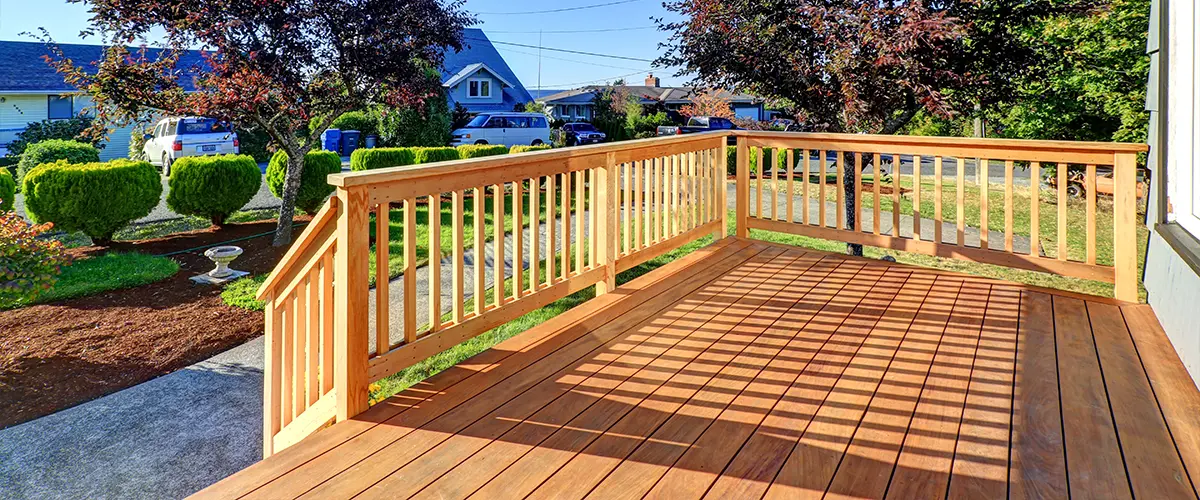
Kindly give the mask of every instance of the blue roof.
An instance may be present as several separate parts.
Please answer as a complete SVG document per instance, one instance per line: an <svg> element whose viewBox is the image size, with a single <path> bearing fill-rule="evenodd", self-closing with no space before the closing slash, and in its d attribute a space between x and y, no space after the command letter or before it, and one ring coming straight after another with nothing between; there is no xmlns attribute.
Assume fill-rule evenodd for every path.
<svg viewBox="0 0 1200 500"><path fill-rule="evenodd" d="M540 91L536 89L532 89L528 91L536 100L544 98L544 97L568 91L565 89L541 89Z"/></svg>
<svg viewBox="0 0 1200 500"><path fill-rule="evenodd" d="M6 92L49 93L78 91L75 87L65 82L62 76L44 60L44 56L51 56L51 52L44 43L36 42L0 41L0 93ZM98 45L58 44L64 55L76 63L87 68L94 67L93 63L102 59L103 47ZM181 72L190 73L189 69L199 67L206 64L199 51L189 51L180 58L177 67ZM193 78L182 78L182 84L186 90L193 90ZM147 58L154 59L161 52L157 49L147 49ZM135 52L140 48L129 48Z"/></svg>
<svg viewBox="0 0 1200 500"><path fill-rule="evenodd" d="M463 50L458 52L449 52L445 54L442 75L443 82L471 64L482 63L495 72L497 76L512 83L514 87L504 88L504 103L494 104L471 104L471 111L511 111L516 104L523 104L534 100L482 30L470 28L463 31Z"/></svg>

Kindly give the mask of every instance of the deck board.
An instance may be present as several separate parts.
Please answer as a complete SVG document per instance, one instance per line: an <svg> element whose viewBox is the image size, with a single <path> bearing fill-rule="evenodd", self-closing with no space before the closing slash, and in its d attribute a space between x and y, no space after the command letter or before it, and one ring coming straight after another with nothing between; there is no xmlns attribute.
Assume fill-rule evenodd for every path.
<svg viewBox="0 0 1200 500"><path fill-rule="evenodd" d="M1200 456L1200 395L1148 308L948 272L728 238L626 284L472 358L195 495L201 498L718 498L913 498L1088 497L1195 498Z"/></svg>

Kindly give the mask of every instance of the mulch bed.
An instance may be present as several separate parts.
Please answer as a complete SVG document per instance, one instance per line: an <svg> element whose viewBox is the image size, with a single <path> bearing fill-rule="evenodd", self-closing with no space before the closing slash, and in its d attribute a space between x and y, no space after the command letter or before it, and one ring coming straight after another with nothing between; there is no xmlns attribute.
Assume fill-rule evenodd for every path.
<svg viewBox="0 0 1200 500"><path fill-rule="evenodd" d="M213 266L200 249L170 256L180 264L180 272L162 282L75 299L0 312L0 409L0 428L11 426L103 396L196 363L252 339L263 332L263 314L227 306L219 299L220 288L192 284L187 277L210 270ZM274 221L230 225L219 230L208 229L137 242L120 242L109 248L86 247L72 250L82 256L116 250L161 255L273 231ZM256 274L269 272L287 249L272 247L270 235L232 243L246 250L232 267Z"/></svg>

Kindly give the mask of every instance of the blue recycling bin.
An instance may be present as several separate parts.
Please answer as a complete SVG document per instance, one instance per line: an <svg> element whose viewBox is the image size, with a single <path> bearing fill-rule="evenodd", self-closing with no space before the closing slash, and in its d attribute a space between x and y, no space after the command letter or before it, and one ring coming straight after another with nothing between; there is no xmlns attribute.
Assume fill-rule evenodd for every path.
<svg viewBox="0 0 1200 500"><path fill-rule="evenodd" d="M337 129L326 129L321 136L322 149L339 153L341 144L341 131Z"/></svg>
<svg viewBox="0 0 1200 500"><path fill-rule="evenodd" d="M361 135L361 131L348 130L344 131L341 131L342 147L342 156L350 156L354 150L358 148L359 140Z"/></svg>

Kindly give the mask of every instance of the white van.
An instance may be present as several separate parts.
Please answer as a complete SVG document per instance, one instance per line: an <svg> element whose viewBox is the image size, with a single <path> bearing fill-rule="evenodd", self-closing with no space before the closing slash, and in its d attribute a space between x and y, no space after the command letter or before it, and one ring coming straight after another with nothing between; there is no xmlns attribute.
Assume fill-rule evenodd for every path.
<svg viewBox="0 0 1200 500"><path fill-rule="evenodd" d="M485 112L476 116L464 127L453 131L451 144L455 146L467 144L490 144L511 146L520 145L538 145L550 143L550 131L549 122L545 115L538 113L508 112Z"/></svg>

